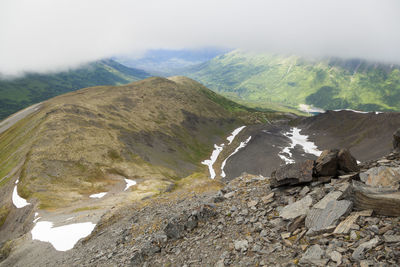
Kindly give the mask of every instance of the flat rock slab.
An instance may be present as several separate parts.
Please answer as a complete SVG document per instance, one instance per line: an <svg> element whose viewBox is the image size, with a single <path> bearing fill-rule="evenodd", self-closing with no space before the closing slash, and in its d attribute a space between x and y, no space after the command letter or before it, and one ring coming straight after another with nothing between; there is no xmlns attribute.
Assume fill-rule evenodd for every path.
<svg viewBox="0 0 400 267"><path fill-rule="evenodd" d="M325 209L328 203L334 200L338 200L343 194L343 192L337 191L333 191L328 194L316 204L312 208Z"/></svg>
<svg viewBox="0 0 400 267"><path fill-rule="evenodd" d="M348 214L351 210L353 205L351 201L345 200L338 201L334 200L329 202L323 210L315 208L311 209L306 218L305 222L305 226L309 229L309 233L320 233L328 231L334 230L340 217Z"/></svg>
<svg viewBox="0 0 400 267"><path fill-rule="evenodd" d="M351 227L356 221L360 215L356 212L347 217L347 218L338 225L334 231L334 234L348 234L350 231Z"/></svg>
<svg viewBox="0 0 400 267"><path fill-rule="evenodd" d="M366 171L367 172L360 173L360 179L368 185L374 187L388 187L394 189L399 189L400 177L400 168L395 168L384 166L380 166L378 167L374 167Z"/></svg>
<svg viewBox="0 0 400 267"><path fill-rule="evenodd" d="M385 235L384 237L384 241L387 243L400 243L400 235Z"/></svg>
<svg viewBox="0 0 400 267"><path fill-rule="evenodd" d="M294 185L313 181L313 174L314 160L305 160L307 161L296 163L288 164L282 167L271 173L271 186L276 187L286 185Z"/></svg>
<svg viewBox="0 0 400 267"><path fill-rule="evenodd" d="M287 220L296 218L303 215L307 214L309 210L309 208L312 204L313 200L311 196L307 195L307 196L298 201L295 202L286 206L281 210L280 215L283 219L287 219Z"/></svg>

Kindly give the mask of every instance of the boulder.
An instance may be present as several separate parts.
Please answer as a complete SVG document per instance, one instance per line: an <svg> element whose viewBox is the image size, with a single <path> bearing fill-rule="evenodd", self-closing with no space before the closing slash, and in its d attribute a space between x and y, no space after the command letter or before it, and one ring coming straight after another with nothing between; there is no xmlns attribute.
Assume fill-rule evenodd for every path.
<svg viewBox="0 0 400 267"><path fill-rule="evenodd" d="M359 170L359 168L357 164L357 160L350 154L349 150L345 149L341 149L338 153L338 169L344 172L345 173L358 172Z"/></svg>
<svg viewBox="0 0 400 267"><path fill-rule="evenodd" d="M314 161L310 160L305 160L307 161L296 163L288 164L278 169L271 174L271 187L276 187L286 185L294 185L313 181L313 173Z"/></svg>
<svg viewBox="0 0 400 267"><path fill-rule="evenodd" d="M336 149L332 149L334 150L324 150L316 161L315 164L315 172L316 176L336 176L338 167L338 155L339 151Z"/></svg>
<svg viewBox="0 0 400 267"><path fill-rule="evenodd" d="M396 130L393 134L393 151L396 152L400 152L400 128Z"/></svg>

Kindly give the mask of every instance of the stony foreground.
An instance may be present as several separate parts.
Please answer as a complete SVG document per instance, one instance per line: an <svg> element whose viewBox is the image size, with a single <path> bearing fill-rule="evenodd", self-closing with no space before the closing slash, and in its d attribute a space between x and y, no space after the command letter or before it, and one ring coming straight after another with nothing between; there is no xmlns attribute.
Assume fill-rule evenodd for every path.
<svg viewBox="0 0 400 267"><path fill-rule="evenodd" d="M332 161L340 160L339 151L325 152L313 165L309 162L304 163L313 170L300 168L302 174L314 176L299 184L293 184L293 178L290 185L277 185L275 179L245 174L229 182L218 191L203 193L192 193L176 191L148 200L146 205L138 205L119 210L103 219L92 235L67 253L55 254L54 258L43 259L40 266L297 266L400 266L400 217L377 215L380 210L368 209L359 210L354 200L354 184L370 184L370 180L382 182L394 191L398 190L397 172L400 166L400 157L396 154L361 165L361 169L346 155L347 163L332 165ZM315 169L337 176L325 176L316 178ZM343 166L356 166L357 172L350 168L346 174ZM293 166L288 166L290 173L293 174ZM16 267L22 265L16 261Z"/></svg>

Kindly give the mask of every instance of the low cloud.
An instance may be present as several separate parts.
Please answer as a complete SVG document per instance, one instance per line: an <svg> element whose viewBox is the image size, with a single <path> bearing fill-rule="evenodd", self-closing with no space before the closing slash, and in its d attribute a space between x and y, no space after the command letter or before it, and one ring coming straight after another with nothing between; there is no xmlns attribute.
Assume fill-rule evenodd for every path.
<svg viewBox="0 0 400 267"><path fill-rule="evenodd" d="M93 60L124 54L140 56L148 49L195 49L204 47L239 48L253 51L291 53L317 56L321 55L364 58L373 60L400 63L400 0L293 0L217 0L190 1L186 0L155 0L139 1L117 0L88 0L84 1L72 0L2 0L0 4L0 73L4 75L18 75L27 72L50 72L72 68Z"/></svg>

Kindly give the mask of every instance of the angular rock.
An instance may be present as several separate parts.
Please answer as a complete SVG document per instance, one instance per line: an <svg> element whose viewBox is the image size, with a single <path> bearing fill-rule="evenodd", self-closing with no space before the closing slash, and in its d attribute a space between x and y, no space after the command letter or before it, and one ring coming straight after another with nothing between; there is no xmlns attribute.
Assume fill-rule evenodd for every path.
<svg viewBox="0 0 400 267"><path fill-rule="evenodd" d="M304 215L297 217L293 222L289 223L288 227L287 228L288 231L292 233L293 232L297 229L304 223L306 216Z"/></svg>
<svg viewBox="0 0 400 267"><path fill-rule="evenodd" d="M293 219L306 214L309 210L309 208L312 204L313 200L311 196L307 195L307 196L298 201L286 206L282 209L279 216L285 219Z"/></svg>
<svg viewBox="0 0 400 267"><path fill-rule="evenodd" d="M234 246L237 251L239 251L243 252L247 251L248 247L248 241L246 240L237 240L234 242Z"/></svg>
<svg viewBox="0 0 400 267"><path fill-rule="evenodd" d="M334 231L334 234L347 234L349 233L352 226L356 221L360 215L356 212L350 215L337 226Z"/></svg>
<svg viewBox="0 0 400 267"><path fill-rule="evenodd" d="M399 189L400 177L400 168L395 168L384 166L378 166L380 167L375 167L370 169L363 173L360 173L360 179L368 185L374 187L386 187L398 190Z"/></svg>
<svg viewBox="0 0 400 267"><path fill-rule="evenodd" d="M261 199L264 204L267 204L273 201L274 199L274 194L276 193L272 192L266 196L262 197Z"/></svg>
<svg viewBox="0 0 400 267"><path fill-rule="evenodd" d="M278 169L271 173L271 187L276 187L286 185L294 185L309 182L311 182L313 178L313 173L314 161L310 160L305 160L307 161L296 163L288 164Z"/></svg>
<svg viewBox="0 0 400 267"><path fill-rule="evenodd" d="M316 204L312 207L314 208L323 209L325 209L326 205L331 201L339 199L343 194L343 192L337 191L333 191L328 194Z"/></svg>
<svg viewBox="0 0 400 267"><path fill-rule="evenodd" d="M338 152L340 152L336 149L332 149L334 150L324 150L315 163L315 172L316 176L336 176L337 172L338 164Z"/></svg>
<svg viewBox="0 0 400 267"><path fill-rule="evenodd" d="M357 164L357 160L350 154L349 150L345 149L341 149L338 153L338 169L346 173L354 172L358 172L359 170L359 168Z"/></svg>
<svg viewBox="0 0 400 267"><path fill-rule="evenodd" d="M337 201L333 200L327 204L325 209L322 210L313 208L307 215L305 222L306 227L309 229L309 234L317 233L321 233L334 230L340 217L346 215L350 212L353 205L351 201L345 200Z"/></svg>
<svg viewBox="0 0 400 267"><path fill-rule="evenodd" d="M393 151L396 152L400 152L400 128L396 130L393 134Z"/></svg>
<svg viewBox="0 0 400 267"><path fill-rule="evenodd" d="M384 241L387 243L400 243L400 235L385 235L384 237Z"/></svg>
<svg viewBox="0 0 400 267"><path fill-rule="evenodd" d="M316 244L307 249L307 250L304 254L300 260L300 263L303 264L311 264L319 266L325 266L328 261L327 259L323 259L323 257L325 253L323 249L317 244Z"/></svg>
<svg viewBox="0 0 400 267"><path fill-rule="evenodd" d="M364 258L364 252L367 250L374 248L379 242L379 238L377 237L374 238L367 242L365 242L361 244L357 247L352 254L353 261L354 260L358 261Z"/></svg>
<svg viewBox="0 0 400 267"><path fill-rule="evenodd" d="M181 237L183 235L184 231L184 225L180 223L175 219L171 219L173 220L170 220L164 229L164 231L166 235L169 239L177 239Z"/></svg>
<svg viewBox="0 0 400 267"><path fill-rule="evenodd" d="M308 186L304 186L300 192L299 193L300 196L304 196L308 193L310 192L310 188Z"/></svg>

